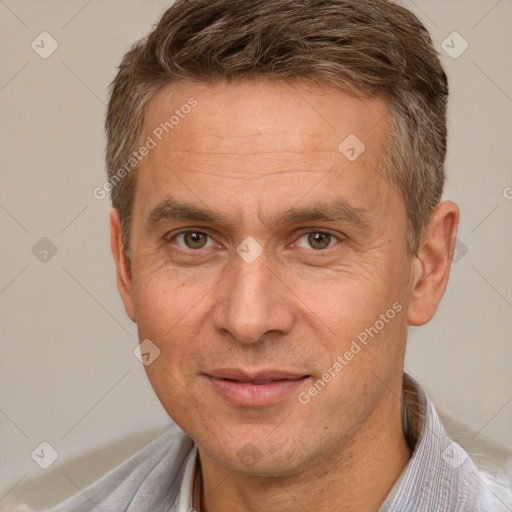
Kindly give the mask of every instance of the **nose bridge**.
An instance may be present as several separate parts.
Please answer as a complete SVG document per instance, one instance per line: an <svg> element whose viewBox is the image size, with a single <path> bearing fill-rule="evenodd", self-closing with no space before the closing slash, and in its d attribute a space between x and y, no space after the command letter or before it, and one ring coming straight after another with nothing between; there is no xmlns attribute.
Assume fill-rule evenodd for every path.
<svg viewBox="0 0 512 512"><path fill-rule="evenodd" d="M249 343L258 341L266 333L271 331L288 332L293 321L293 315L283 295L279 291L279 281L275 277L269 267L267 257L263 252L253 260L247 260L237 255L230 272L223 281L223 285L215 305L214 316L214 324L217 330L230 333L238 342Z"/></svg>
<svg viewBox="0 0 512 512"><path fill-rule="evenodd" d="M232 297L241 305L249 306L253 305L261 309L265 307L268 300L269 284L269 271L265 256L261 256L252 262L237 261L232 276L233 280L232 287Z"/></svg>

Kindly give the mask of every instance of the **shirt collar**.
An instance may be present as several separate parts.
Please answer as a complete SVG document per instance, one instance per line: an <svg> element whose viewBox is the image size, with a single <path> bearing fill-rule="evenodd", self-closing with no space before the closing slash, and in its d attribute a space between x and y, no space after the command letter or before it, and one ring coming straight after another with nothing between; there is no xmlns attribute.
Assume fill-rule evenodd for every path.
<svg viewBox="0 0 512 512"><path fill-rule="evenodd" d="M190 512L194 510L193 505L194 488L197 475L198 464L197 445L194 446L187 459L185 465L185 469L177 500L177 507L176 512Z"/></svg>
<svg viewBox="0 0 512 512"><path fill-rule="evenodd" d="M433 404L417 382L404 373L404 388L402 405L409 416L409 435L414 444L411 457L378 512L391 512L415 510L444 511L466 511L503 510L486 487L478 470L463 448L448 437Z"/></svg>

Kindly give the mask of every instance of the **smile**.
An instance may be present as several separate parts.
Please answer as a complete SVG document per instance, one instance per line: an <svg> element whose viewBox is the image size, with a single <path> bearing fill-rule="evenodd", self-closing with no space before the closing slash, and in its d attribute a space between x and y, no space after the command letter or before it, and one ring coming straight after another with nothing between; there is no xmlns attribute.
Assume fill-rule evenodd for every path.
<svg viewBox="0 0 512 512"><path fill-rule="evenodd" d="M219 370L205 375L214 391L226 401L234 405L249 407L263 407L275 404L299 388L309 376L274 370L265 371L252 374L237 370Z"/></svg>

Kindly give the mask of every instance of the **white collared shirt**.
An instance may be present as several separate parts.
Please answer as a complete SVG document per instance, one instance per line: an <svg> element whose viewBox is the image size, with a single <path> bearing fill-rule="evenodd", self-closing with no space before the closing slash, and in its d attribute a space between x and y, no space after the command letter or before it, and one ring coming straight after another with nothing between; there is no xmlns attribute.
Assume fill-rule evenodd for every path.
<svg viewBox="0 0 512 512"><path fill-rule="evenodd" d="M177 505L176 512L194 512L193 502L195 479L197 475L197 445L194 446L185 463L185 470L183 478L177 498Z"/></svg>

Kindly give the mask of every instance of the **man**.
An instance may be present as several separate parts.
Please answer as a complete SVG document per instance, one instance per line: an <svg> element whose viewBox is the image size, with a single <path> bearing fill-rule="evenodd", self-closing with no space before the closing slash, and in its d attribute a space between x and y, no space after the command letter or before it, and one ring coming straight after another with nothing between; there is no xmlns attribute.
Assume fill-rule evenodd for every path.
<svg viewBox="0 0 512 512"><path fill-rule="evenodd" d="M414 380L402 373L408 327L426 324L433 316L447 285L459 215L456 204L442 201L446 144L447 81L427 31L412 13L386 0L179 0L167 11L151 34L128 52L113 83L106 121L109 186L112 195L111 244L117 270L118 287L129 317L137 324L146 371L158 398L176 424L141 452L53 511L164 511L241 512L340 511L475 512L508 510L488 486L462 448L449 440L429 399Z"/></svg>

